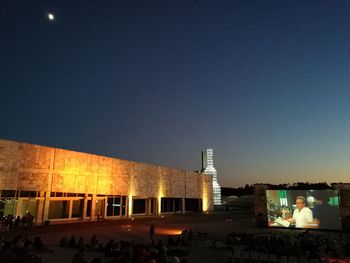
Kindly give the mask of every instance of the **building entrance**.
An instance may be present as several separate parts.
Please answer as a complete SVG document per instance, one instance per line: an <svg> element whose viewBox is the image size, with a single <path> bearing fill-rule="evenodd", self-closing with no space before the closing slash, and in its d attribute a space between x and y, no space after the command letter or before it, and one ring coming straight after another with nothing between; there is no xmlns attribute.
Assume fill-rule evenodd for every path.
<svg viewBox="0 0 350 263"><path fill-rule="evenodd" d="M95 212L95 216L97 220L103 219L105 215L104 210L105 212L105 199L97 199L96 201Z"/></svg>

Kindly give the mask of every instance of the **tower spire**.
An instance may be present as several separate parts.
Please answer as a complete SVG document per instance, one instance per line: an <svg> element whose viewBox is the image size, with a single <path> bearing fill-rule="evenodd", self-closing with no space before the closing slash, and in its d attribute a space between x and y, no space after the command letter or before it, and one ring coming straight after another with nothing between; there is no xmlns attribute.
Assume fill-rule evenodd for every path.
<svg viewBox="0 0 350 263"><path fill-rule="evenodd" d="M202 152L202 168L201 172L205 174L212 175L213 179L213 201L214 205L221 205L221 188L218 182L217 177L217 172L215 168L214 169L213 154L213 148L209 148Z"/></svg>

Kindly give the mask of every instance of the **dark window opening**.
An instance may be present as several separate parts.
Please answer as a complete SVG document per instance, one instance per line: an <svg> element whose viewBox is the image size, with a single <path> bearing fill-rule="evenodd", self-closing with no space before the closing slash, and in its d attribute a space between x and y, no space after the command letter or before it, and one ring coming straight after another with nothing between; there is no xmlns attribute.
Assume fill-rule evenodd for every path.
<svg viewBox="0 0 350 263"><path fill-rule="evenodd" d="M2 190L1 193L1 197L16 197L16 191L14 190Z"/></svg>
<svg viewBox="0 0 350 263"><path fill-rule="evenodd" d="M121 199L120 196L116 196L114 197L108 197L107 200L107 216L119 216L120 214L121 203Z"/></svg>
<svg viewBox="0 0 350 263"><path fill-rule="evenodd" d="M72 218L82 217L83 213L84 200L82 199L80 200L73 200L72 205Z"/></svg>
<svg viewBox="0 0 350 263"><path fill-rule="evenodd" d="M188 198L186 199L185 200L185 211L197 212L201 212L202 210L202 199Z"/></svg>
<svg viewBox="0 0 350 263"><path fill-rule="evenodd" d="M63 201L50 201L49 210L49 214L48 218L51 219L55 219L68 218L69 216L69 202L65 200Z"/></svg>
<svg viewBox="0 0 350 263"><path fill-rule="evenodd" d="M91 215L91 210L92 200L88 200L87 203L86 217L90 217Z"/></svg>
<svg viewBox="0 0 350 263"><path fill-rule="evenodd" d="M141 214L146 213L146 199L134 199L133 202L133 214Z"/></svg>
<svg viewBox="0 0 350 263"><path fill-rule="evenodd" d="M162 198L161 201L161 212L178 212L182 211L182 199L180 198Z"/></svg>

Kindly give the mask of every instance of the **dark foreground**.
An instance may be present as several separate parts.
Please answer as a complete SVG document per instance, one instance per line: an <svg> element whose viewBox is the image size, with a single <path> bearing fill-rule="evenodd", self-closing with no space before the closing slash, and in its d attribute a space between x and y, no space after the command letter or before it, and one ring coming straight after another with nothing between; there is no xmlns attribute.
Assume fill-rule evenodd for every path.
<svg viewBox="0 0 350 263"><path fill-rule="evenodd" d="M77 249L64 247L60 247L60 242L64 236L69 240L73 235L77 242L80 237L88 245L93 234L95 234L99 244L105 245L112 239L119 243L122 240L142 244L142 246L150 246L151 242L149 233L150 225L155 225L155 231L154 241L155 245L161 240L167 245L169 235L173 236L175 240L184 230L192 229L193 235L193 240L189 244L183 245L179 251L173 254L168 258L168 262L179 262L178 259L183 259L189 262L230 262L235 259L232 256L232 251L225 249L228 239L230 233L246 233L246 236L231 236L231 248L233 246L240 249L247 248L249 244L239 244L237 240L242 240L245 238L248 242L260 244L261 240L252 240L253 236L274 235L296 236L306 232L299 230L254 228L254 217L252 211L234 211L211 214L196 214L174 215L159 216L150 218L140 218L109 221L68 224L53 225L47 226L38 226L28 229L17 229L7 232L0 232L1 238L5 240L11 240L17 236L25 237L31 240L40 235L49 251L35 252L36 255L41 258L41 262L55 263L56 262L72 262L73 255L76 253ZM103 250L98 250L97 246L93 249L85 249L84 254L86 262L91 262L93 258L97 257L101 259L101 262L113 262L113 258L109 257L105 257ZM331 251L343 254L334 255L334 256L346 258L346 251ZM329 234L324 232L315 234L319 235ZM276 263L282 260L276 257ZM339 233L331 233L331 235L339 235ZM177 255L178 252L178 258L172 257ZM260 248L264 247L263 243Z"/></svg>

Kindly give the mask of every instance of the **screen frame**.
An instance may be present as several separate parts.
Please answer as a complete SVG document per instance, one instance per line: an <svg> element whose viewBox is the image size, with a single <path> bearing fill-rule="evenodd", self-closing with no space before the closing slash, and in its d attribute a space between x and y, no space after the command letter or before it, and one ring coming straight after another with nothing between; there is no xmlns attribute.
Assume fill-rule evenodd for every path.
<svg viewBox="0 0 350 263"><path fill-rule="evenodd" d="M303 190L299 189L269 189L265 191L266 203L266 212L267 228L286 228L328 230L342 230L341 213L341 202L339 190L331 189L324 190L312 189ZM299 208L297 208L296 202L299 202ZM304 202L304 209L301 202ZM297 200L297 196L302 199Z"/></svg>

